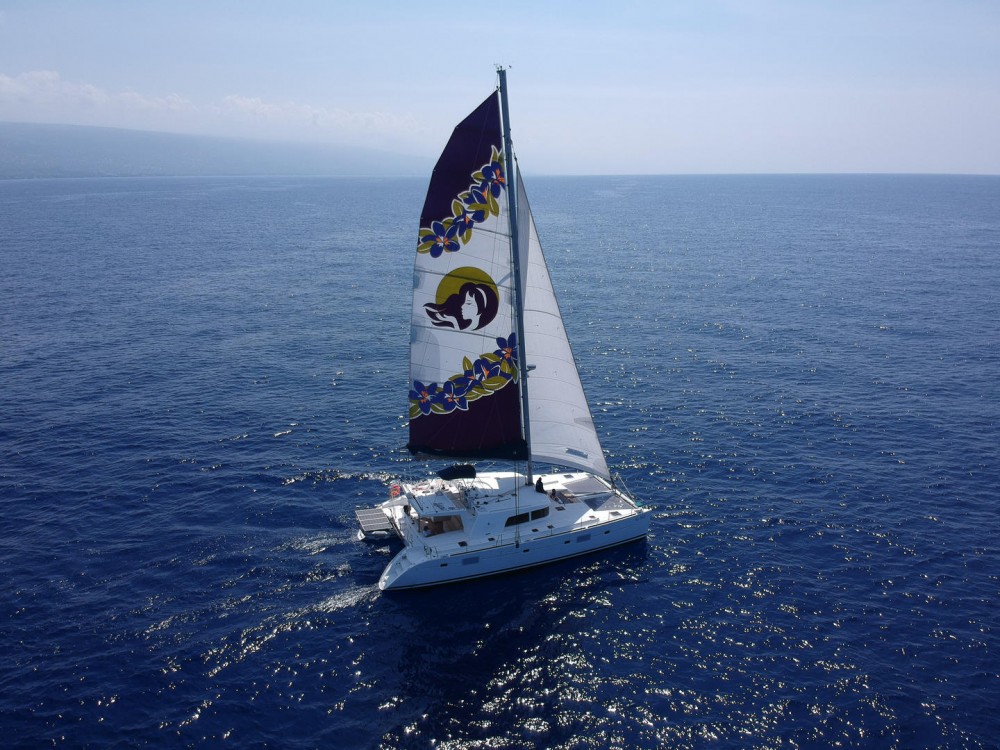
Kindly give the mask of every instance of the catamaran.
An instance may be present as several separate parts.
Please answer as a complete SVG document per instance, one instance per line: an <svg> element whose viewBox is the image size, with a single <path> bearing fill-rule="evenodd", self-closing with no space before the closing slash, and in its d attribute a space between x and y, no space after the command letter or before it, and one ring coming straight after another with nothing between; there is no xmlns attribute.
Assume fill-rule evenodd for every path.
<svg viewBox="0 0 1000 750"><path fill-rule="evenodd" d="M650 509L637 502L608 468L564 327L520 174L512 151L505 69L499 68L497 89L456 127L434 169L422 211L416 250L410 344L409 451L417 456L463 460L426 479L392 483L389 498L376 507L357 510L360 539L399 538L403 545L379 578L380 590L429 586L519 570L638 540L648 533ZM472 461L512 462L513 471L479 471ZM537 465L553 468L536 474Z"/></svg>

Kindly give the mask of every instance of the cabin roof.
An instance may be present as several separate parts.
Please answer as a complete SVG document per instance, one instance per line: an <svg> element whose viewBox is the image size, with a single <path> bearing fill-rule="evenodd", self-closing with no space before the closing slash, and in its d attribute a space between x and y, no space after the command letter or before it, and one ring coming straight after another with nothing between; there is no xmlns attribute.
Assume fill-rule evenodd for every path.
<svg viewBox="0 0 1000 750"><path fill-rule="evenodd" d="M457 493L445 492L438 492L427 494L415 495L410 498L410 503L419 516L432 518L438 516L454 515L466 511L465 507Z"/></svg>

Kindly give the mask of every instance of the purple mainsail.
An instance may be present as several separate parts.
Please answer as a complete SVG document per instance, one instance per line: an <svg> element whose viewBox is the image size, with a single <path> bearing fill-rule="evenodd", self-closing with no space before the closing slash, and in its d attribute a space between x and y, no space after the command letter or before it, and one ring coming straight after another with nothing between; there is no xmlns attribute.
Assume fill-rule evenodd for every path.
<svg viewBox="0 0 1000 750"><path fill-rule="evenodd" d="M457 126L435 167L424 204L417 239L411 329L409 449L414 453L465 458L526 459L528 454L522 428L513 313L511 234L507 205L508 178L504 156L498 95L494 93Z"/></svg>

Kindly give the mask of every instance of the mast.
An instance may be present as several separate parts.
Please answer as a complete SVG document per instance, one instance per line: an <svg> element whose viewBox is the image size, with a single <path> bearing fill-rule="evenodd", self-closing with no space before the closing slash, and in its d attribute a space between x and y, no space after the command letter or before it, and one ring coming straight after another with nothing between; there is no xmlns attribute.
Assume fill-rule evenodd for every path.
<svg viewBox="0 0 1000 750"><path fill-rule="evenodd" d="M506 168L508 209L510 220L515 322L519 376L522 427L524 437L528 450L526 477L527 484L533 484L527 379L529 370L526 360L526 349L524 337L524 323L523 296L516 197L517 187L516 167L514 161L510 127L505 68L497 66L501 106L501 119L504 142L504 159Z"/></svg>

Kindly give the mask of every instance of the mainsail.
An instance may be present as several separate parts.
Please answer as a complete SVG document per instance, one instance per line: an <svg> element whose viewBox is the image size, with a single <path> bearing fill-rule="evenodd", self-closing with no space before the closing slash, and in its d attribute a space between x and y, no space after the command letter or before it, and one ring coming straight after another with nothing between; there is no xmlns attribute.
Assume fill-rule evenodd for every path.
<svg viewBox="0 0 1000 750"><path fill-rule="evenodd" d="M582 469L608 477L608 471L563 325L523 186L517 178L518 243L512 243L508 175L517 171L505 158L500 100L494 93L457 126L434 170L421 217L415 265L410 351L410 449L413 453L464 458L526 459L530 456L522 421L521 382L527 383L532 459ZM517 244L521 279L514 280L513 244ZM520 300L525 330L521 331L513 306ZM527 357L528 375L518 353L521 340Z"/></svg>
<svg viewBox="0 0 1000 750"><path fill-rule="evenodd" d="M510 227L506 196L507 182L498 97L495 92L456 127L434 170L422 213L415 264L411 331L410 450L415 453L470 458L527 459L527 446L523 437L512 302L513 288Z"/></svg>

